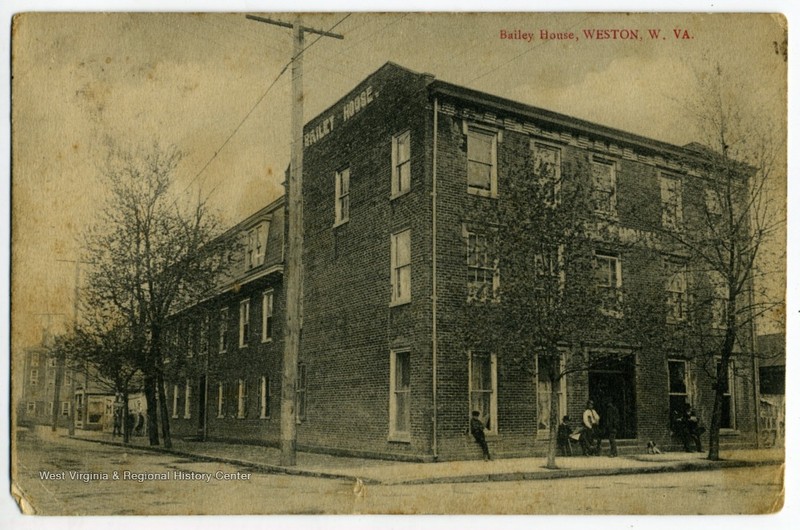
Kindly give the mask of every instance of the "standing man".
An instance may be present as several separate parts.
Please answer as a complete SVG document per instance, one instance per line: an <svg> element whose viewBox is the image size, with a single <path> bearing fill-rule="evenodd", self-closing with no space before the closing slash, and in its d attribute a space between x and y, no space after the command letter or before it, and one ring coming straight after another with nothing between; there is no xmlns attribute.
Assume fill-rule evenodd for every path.
<svg viewBox="0 0 800 530"><path fill-rule="evenodd" d="M584 433L581 438L583 451L584 455L599 455L601 440L599 430L599 426L600 416L594 408L593 400L588 400L582 417L583 421Z"/></svg>
<svg viewBox="0 0 800 530"><path fill-rule="evenodd" d="M473 411L471 420L470 421L470 431L476 442L481 447L485 461L491 460L487 443L485 437L483 422L479 419L480 413L477 411Z"/></svg>
<svg viewBox="0 0 800 530"><path fill-rule="evenodd" d="M616 435L620 425L620 415L618 410L612 401L609 401L606 410L605 421L605 425L610 446L610 457L616 457L618 453L617 452Z"/></svg>

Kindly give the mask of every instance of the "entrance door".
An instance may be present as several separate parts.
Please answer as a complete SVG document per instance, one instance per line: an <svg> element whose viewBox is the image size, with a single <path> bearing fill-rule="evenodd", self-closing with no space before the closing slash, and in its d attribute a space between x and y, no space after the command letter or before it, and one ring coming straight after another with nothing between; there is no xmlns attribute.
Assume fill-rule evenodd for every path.
<svg viewBox="0 0 800 530"><path fill-rule="evenodd" d="M601 417L601 426L607 405L610 401L615 404L620 414L620 428L616 436L621 439L636 438L635 374L634 356L629 356L623 359L609 361L589 372L589 396Z"/></svg>
<svg viewBox="0 0 800 530"><path fill-rule="evenodd" d="M201 439L205 440L206 402L206 376L202 375L199 379L197 394L198 396L198 423L197 434Z"/></svg>

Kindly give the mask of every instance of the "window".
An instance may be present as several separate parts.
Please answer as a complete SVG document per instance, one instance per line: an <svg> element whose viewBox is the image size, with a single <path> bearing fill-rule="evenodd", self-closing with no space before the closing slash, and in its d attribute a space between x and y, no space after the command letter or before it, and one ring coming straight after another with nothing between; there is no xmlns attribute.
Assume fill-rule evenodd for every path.
<svg viewBox="0 0 800 530"><path fill-rule="evenodd" d="M467 170L468 192L476 195L497 197L497 133L472 126L465 126L467 138Z"/></svg>
<svg viewBox="0 0 800 530"><path fill-rule="evenodd" d="M335 178L335 226L347 222L349 219L349 205L350 169L348 168L336 173Z"/></svg>
<svg viewBox="0 0 800 530"><path fill-rule="evenodd" d="M64 416L69 416L70 410L70 402L68 401L62 401L61 404L61 415Z"/></svg>
<svg viewBox="0 0 800 530"><path fill-rule="evenodd" d="M534 173L534 178L538 179L542 187L542 198L546 206L554 206L560 203L561 181L561 150L555 147L543 144L532 142Z"/></svg>
<svg viewBox="0 0 800 530"><path fill-rule="evenodd" d="M246 347L249 337L250 309L250 299L246 299L240 302L239 311L239 347L241 348Z"/></svg>
<svg viewBox="0 0 800 530"><path fill-rule="evenodd" d="M225 386L223 382L218 382L217 409L217 418L224 418L225 414Z"/></svg>
<svg viewBox="0 0 800 530"><path fill-rule="evenodd" d="M204 314L198 330L199 336L199 354L204 355L208 353L209 345L209 336L210 332L209 327L209 314Z"/></svg>
<svg viewBox="0 0 800 530"><path fill-rule="evenodd" d="M185 383L184 404L184 411L183 416L186 420L191 418L191 385L192 383L190 379L187 379Z"/></svg>
<svg viewBox="0 0 800 530"><path fill-rule="evenodd" d="M499 260L497 248L497 232L492 230L487 233L479 233L465 229L464 234L467 245L467 267L468 277L467 281L468 291L467 298L468 302L477 301L483 302L487 300L499 301L500 276L499 271Z"/></svg>
<svg viewBox="0 0 800 530"><path fill-rule="evenodd" d="M621 263L618 257L614 256L599 254L595 254L595 264L596 284L599 291L601 307L601 311L612 316L621 316L622 289Z"/></svg>
<svg viewBox="0 0 800 530"><path fill-rule="evenodd" d="M179 397L179 387L176 383L173 387L172 402L172 418L178 418L179 414L178 415Z"/></svg>
<svg viewBox="0 0 800 530"><path fill-rule="evenodd" d="M667 262L666 264L668 273L667 288L667 317L668 321L677 322L685 320L687 308L687 290L686 265Z"/></svg>
<svg viewBox="0 0 800 530"><path fill-rule="evenodd" d="M717 379L717 384L722 386L723 394L721 413L721 419L720 428L727 429L736 429L735 414L735 402L733 394L734 384L733 378L735 373L734 369L733 360L729 361L727 373L722 373L721 368L721 362L717 361L716 367Z"/></svg>
<svg viewBox="0 0 800 530"><path fill-rule="evenodd" d="M537 406L537 432L539 436L545 437L549 435L551 407L551 401L552 387L551 374L561 375L562 367L562 361L561 357L557 358L540 355L537 355L536 360ZM558 386L558 405L559 409L556 415L560 422L566 410L566 381L564 377L559 377L557 384Z"/></svg>
<svg viewBox="0 0 800 530"><path fill-rule="evenodd" d="M239 379L237 389L237 418L241 419L246 418L247 412L247 381L243 379Z"/></svg>
<svg viewBox="0 0 800 530"><path fill-rule="evenodd" d="M246 248L245 265L248 270L264 264L268 227L268 222L262 222L247 231L246 236Z"/></svg>
<svg viewBox="0 0 800 530"><path fill-rule="evenodd" d="M392 290L391 301L393 305L410 302L411 298L411 230L405 230L391 236L391 286Z"/></svg>
<svg viewBox="0 0 800 530"><path fill-rule="evenodd" d="M52 416L55 410L55 407L54 402L50 401L49 403L48 401L48 416Z"/></svg>
<svg viewBox="0 0 800 530"><path fill-rule="evenodd" d="M469 373L469 390L471 411L478 411L487 430L493 434L497 434L497 396L496 391L497 383L496 354L473 353L470 354Z"/></svg>
<svg viewBox="0 0 800 530"><path fill-rule="evenodd" d="M535 295L537 299L537 303L543 303L550 308L555 304L556 298L562 291L565 281L565 274L563 268L563 245L544 252L538 253L534 256L535 263L534 263L536 275L534 289Z"/></svg>
<svg viewBox="0 0 800 530"><path fill-rule="evenodd" d="M260 418L265 419L270 417L270 382L268 376L262 376L260 380L260 389L259 393L260 409Z"/></svg>
<svg viewBox="0 0 800 530"><path fill-rule="evenodd" d="M410 351L392 351L390 359L390 384L389 435L390 439L402 441L410 441L410 400L411 396L410 381Z"/></svg>
<svg viewBox="0 0 800 530"><path fill-rule="evenodd" d="M659 179L660 183L661 199L661 215L662 225L664 228L673 229L680 227L682 220L682 193L681 180L679 177L668 175L662 173Z"/></svg>
<svg viewBox="0 0 800 530"><path fill-rule="evenodd" d="M30 384L33 385L38 385L39 379L39 370L37 369L32 369L30 372Z"/></svg>
<svg viewBox="0 0 800 530"><path fill-rule="evenodd" d="M718 191L714 189L707 188L705 191L705 200L706 210L709 215L713 217L721 216L723 212L722 202L720 195Z"/></svg>
<svg viewBox="0 0 800 530"><path fill-rule="evenodd" d="M31 361L30 366L33 367L38 367L40 362L39 355L40 354L36 353L31 355Z"/></svg>
<svg viewBox="0 0 800 530"><path fill-rule="evenodd" d="M56 366L57 361L55 357L49 357L48 360L47 367L50 368L55 368Z"/></svg>
<svg viewBox="0 0 800 530"><path fill-rule="evenodd" d="M228 319L228 308L222 308L220 312L219 331L219 350L221 354L227 351L228 341L227 335Z"/></svg>
<svg viewBox="0 0 800 530"><path fill-rule="evenodd" d="M262 342L267 342L271 340L273 335L273 290L268 290L263 293L262 302L262 331L261 329Z"/></svg>
<svg viewBox="0 0 800 530"><path fill-rule="evenodd" d="M591 166L593 189L592 193L594 209L597 212L612 216L616 214L616 167L614 162L605 159L595 158L592 161Z"/></svg>
<svg viewBox="0 0 800 530"><path fill-rule="evenodd" d="M727 324L728 310L728 285L721 274L714 272L711 275L712 292L711 309L711 323L713 328L720 329L726 328Z"/></svg>
<svg viewBox="0 0 800 530"><path fill-rule="evenodd" d="M298 367L296 387L296 401L297 405L296 409L297 413L297 422L299 423L306 419L307 395L307 388L306 365L303 363L299 363Z"/></svg>
<svg viewBox="0 0 800 530"><path fill-rule="evenodd" d="M410 131L406 131L392 138L392 197L398 196L410 190L411 167L410 162L410 152L411 148L410 143Z"/></svg>
<svg viewBox="0 0 800 530"><path fill-rule="evenodd" d="M197 330L198 324L193 320L189 320L183 329L186 335L185 345L186 347L186 354L187 358L192 358L195 352L197 343Z"/></svg>
<svg viewBox="0 0 800 530"><path fill-rule="evenodd" d="M669 408L670 406L670 418L672 419L680 416L684 411L684 405L691 402L688 391L687 364L686 360L668 360Z"/></svg>
<svg viewBox="0 0 800 530"><path fill-rule="evenodd" d="M36 413L36 402L32 401L28 401L30 402L27 402L26 411L27 414L35 415Z"/></svg>

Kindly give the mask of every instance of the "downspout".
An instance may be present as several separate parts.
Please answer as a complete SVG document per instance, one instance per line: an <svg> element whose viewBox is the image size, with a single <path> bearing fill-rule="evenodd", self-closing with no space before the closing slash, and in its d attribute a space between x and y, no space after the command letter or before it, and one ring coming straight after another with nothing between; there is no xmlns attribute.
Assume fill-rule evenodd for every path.
<svg viewBox="0 0 800 530"><path fill-rule="evenodd" d="M437 139L438 133L438 99L435 96L433 110L432 173L432 288L432 406L432 454L434 461L438 460L438 432L437 379L438 360L437 311L438 300L437 295L437 153L438 143Z"/></svg>

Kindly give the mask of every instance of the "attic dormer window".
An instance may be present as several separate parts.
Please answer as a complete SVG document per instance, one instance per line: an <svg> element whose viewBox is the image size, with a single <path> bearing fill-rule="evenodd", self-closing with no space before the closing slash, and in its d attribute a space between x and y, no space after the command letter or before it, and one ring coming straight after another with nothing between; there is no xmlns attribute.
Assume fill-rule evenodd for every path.
<svg viewBox="0 0 800 530"><path fill-rule="evenodd" d="M265 260L268 226L268 222L264 221L247 230L245 263L248 270L263 264Z"/></svg>

